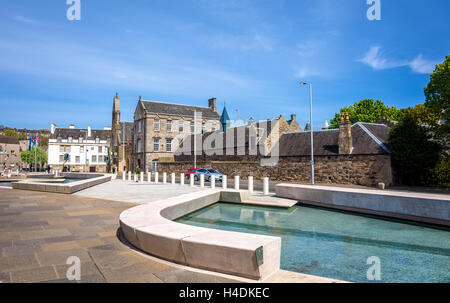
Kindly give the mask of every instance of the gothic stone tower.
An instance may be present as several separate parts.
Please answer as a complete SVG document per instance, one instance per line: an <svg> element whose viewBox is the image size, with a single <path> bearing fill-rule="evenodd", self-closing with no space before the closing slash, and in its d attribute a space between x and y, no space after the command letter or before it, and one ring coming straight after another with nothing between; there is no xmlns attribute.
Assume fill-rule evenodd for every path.
<svg viewBox="0 0 450 303"><path fill-rule="evenodd" d="M120 121L120 98L116 92L113 103L112 120L112 130L111 149L110 147L111 153L111 173L114 169L117 173L119 166L119 157L120 135L121 131L120 126L121 126Z"/></svg>

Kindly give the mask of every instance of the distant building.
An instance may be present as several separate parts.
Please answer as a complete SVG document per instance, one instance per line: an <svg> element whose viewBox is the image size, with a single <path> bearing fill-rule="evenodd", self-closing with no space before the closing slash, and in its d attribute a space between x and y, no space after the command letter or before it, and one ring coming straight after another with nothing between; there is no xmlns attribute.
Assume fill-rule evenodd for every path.
<svg viewBox="0 0 450 303"><path fill-rule="evenodd" d="M142 171L152 171L157 170L157 166L159 162L174 162L174 150L179 144L182 139L195 131L200 134L212 131L220 130L221 126L219 121L220 117L217 111L216 98L208 99L208 107L203 107L151 101L146 101L139 98L134 115L134 123L132 139L133 140L132 165L133 169L139 166ZM194 122L194 111L197 115L197 123Z"/></svg>
<svg viewBox="0 0 450 303"><path fill-rule="evenodd" d="M0 171L4 171L5 169L10 170L17 170L23 168L23 164L20 157L21 149L19 141L16 137L6 136L0 135Z"/></svg>
<svg viewBox="0 0 450 303"><path fill-rule="evenodd" d="M57 128L55 124L51 124L51 135L49 140L48 153L48 163L52 169L62 170L64 168L70 168L71 171L84 172L107 172L109 165L111 138L111 128L109 127L99 130L92 129L89 125L87 129L78 129L72 124L67 128ZM66 153L69 157L66 161L65 157Z"/></svg>
<svg viewBox="0 0 450 303"><path fill-rule="evenodd" d="M132 169L131 165L132 163L132 149L134 122L121 122L120 99L116 93L113 104L112 123L111 146L111 161L110 172L115 172L121 174Z"/></svg>

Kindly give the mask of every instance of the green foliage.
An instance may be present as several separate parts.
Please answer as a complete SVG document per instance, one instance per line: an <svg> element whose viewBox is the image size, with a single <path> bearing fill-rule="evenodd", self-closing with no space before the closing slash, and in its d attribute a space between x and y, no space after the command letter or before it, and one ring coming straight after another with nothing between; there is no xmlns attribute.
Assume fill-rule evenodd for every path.
<svg viewBox="0 0 450 303"><path fill-rule="evenodd" d="M18 133L15 131L11 129L8 129L3 132L5 136L8 136L15 137L19 140L26 140L26 137L22 134Z"/></svg>
<svg viewBox="0 0 450 303"><path fill-rule="evenodd" d="M437 142L430 141L430 136L427 129L417 124L413 116L406 115L398 124L391 128L389 139L389 145L391 152L392 167L398 183L405 185L428 185L430 171L435 167L440 157L441 147Z"/></svg>
<svg viewBox="0 0 450 303"><path fill-rule="evenodd" d="M33 149L30 151L26 150L21 152L21 160L25 163L27 163L33 165L35 162L35 150ZM36 150L36 163L43 165L48 162L47 161L47 154L44 149L38 148Z"/></svg>
<svg viewBox="0 0 450 303"><path fill-rule="evenodd" d="M435 167L429 171L428 178L422 182L427 185L443 187L450 187L450 156L446 155L442 155L444 156L441 156L437 163Z"/></svg>
<svg viewBox="0 0 450 303"><path fill-rule="evenodd" d="M447 55L444 62L436 66L436 68L430 76L430 80L424 91L426 99L425 104L436 118L436 120L442 120L445 122L441 125L435 124L433 130L438 138L448 142L450 139L450 112L449 108L450 104L450 55Z"/></svg>
<svg viewBox="0 0 450 303"><path fill-rule="evenodd" d="M404 119L402 118L408 116L414 119L415 123L419 125L426 125L430 126L435 125L437 124L438 120L432 113L428 107L423 104L420 104L414 107L409 107L405 109L400 109L399 117L399 121L400 120Z"/></svg>
<svg viewBox="0 0 450 303"><path fill-rule="evenodd" d="M379 121L383 117L393 121L399 119L400 111L394 107L390 107L386 105L380 100L369 99L365 99L360 101L349 107L341 108L340 112L335 114L335 116L330 122L330 128L338 128L341 117L341 113L345 112L349 112L349 118L352 124L359 122L364 122L375 123Z"/></svg>
<svg viewBox="0 0 450 303"><path fill-rule="evenodd" d="M48 146L48 142L49 138L48 136L42 136L38 139L40 139L39 144L39 146Z"/></svg>

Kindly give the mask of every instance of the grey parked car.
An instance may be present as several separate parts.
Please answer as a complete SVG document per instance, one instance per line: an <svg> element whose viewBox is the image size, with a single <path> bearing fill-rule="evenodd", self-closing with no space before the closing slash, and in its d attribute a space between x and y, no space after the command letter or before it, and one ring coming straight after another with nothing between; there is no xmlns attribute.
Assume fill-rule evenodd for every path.
<svg viewBox="0 0 450 303"><path fill-rule="evenodd" d="M194 180L196 181L200 180L200 175L204 174L202 175L206 176L204 177L205 181L210 181L212 176L214 175L216 181L222 182L222 180L223 174L219 173L217 170L213 169L210 169L204 168L202 169L198 169L194 174Z"/></svg>

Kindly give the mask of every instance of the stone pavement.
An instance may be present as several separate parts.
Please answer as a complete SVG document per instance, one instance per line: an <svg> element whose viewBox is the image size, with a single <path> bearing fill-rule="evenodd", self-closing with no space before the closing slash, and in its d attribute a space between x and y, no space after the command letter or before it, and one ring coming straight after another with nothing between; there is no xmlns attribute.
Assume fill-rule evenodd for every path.
<svg viewBox="0 0 450 303"><path fill-rule="evenodd" d="M187 270L172 266L167 262L160 262L132 250L118 239L119 214L124 210L137 204L99 200L67 195L16 190L0 189L0 282L69 282L66 278L66 272L69 267L66 263L68 256L78 256L81 261L81 282L223 282L236 282L230 279Z"/></svg>
<svg viewBox="0 0 450 303"><path fill-rule="evenodd" d="M178 184L174 185L168 184L159 184L143 182L124 181L120 179L117 179L75 193L76 196L102 199L125 202L136 203L141 204L169 198L188 193L195 192L207 189L206 187L202 189L198 186L190 187L188 183L183 186Z"/></svg>
<svg viewBox="0 0 450 303"><path fill-rule="evenodd" d="M124 283L132 282L143 283L208 283L253 282L247 279L186 267L161 260L134 250L122 239L119 227L119 216L121 212L138 204L61 194L28 191L0 188L0 282L46 282L67 283L66 272L71 265L66 264L68 257L77 256L81 261L81 283L111 282ZM334 280L280 270L269 278L266 282L296 282L305 283L317 282L321 283L338 282ZM158 200L163 196L179 194L167 189L167 185L151 197ZM122 190L115 181L106 183L113 186L112 194ZM93 189L105 186L101 184ZM194 187L193 191L202 190ZM188 185L183 188L188 191Z"/></svg>

